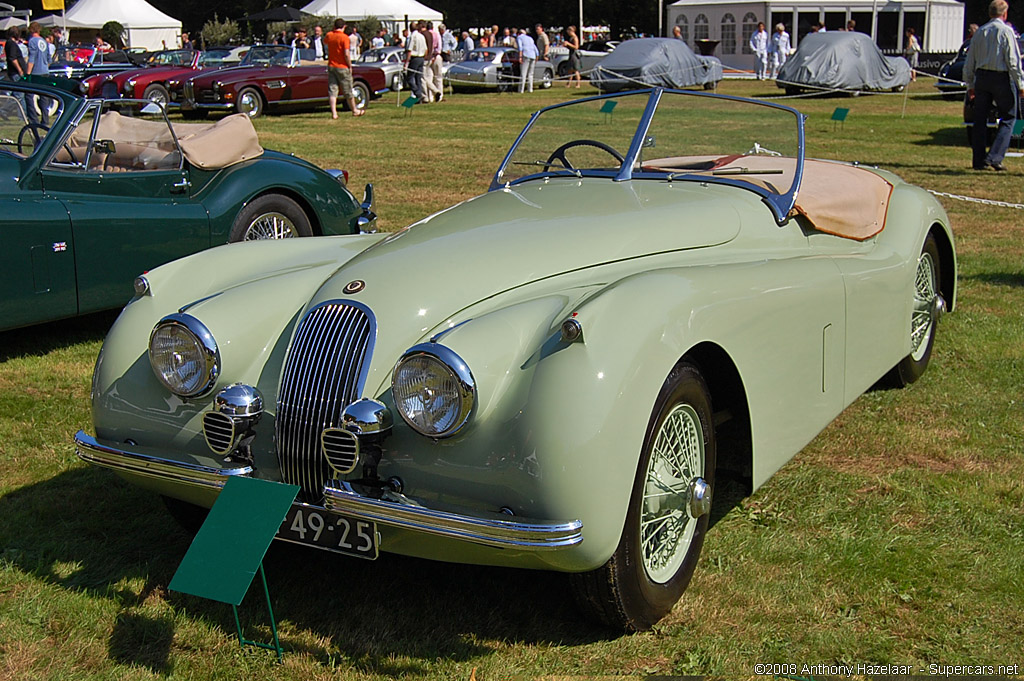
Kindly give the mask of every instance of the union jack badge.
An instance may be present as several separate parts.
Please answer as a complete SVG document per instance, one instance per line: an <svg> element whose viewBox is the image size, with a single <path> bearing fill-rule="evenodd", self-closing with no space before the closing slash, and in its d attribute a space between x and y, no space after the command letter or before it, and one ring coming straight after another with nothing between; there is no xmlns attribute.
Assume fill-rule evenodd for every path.
<svg viewBox="0 0 1024 681"><path fill-rule="evenodd" d="M63 252L67 250L67 246L66 242L54 242L53 245L53 252Z"/></svg>

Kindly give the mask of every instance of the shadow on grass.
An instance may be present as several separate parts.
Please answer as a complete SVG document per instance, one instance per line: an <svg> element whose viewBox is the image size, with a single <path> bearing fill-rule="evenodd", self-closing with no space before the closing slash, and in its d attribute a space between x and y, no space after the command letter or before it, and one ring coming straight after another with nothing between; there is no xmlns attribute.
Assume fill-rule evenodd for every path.
<svg viewBox="0 0 1024 681"><path fill-rule="evenodd" d="M109 310L83 316L0 332L0 362L19 357L44 355L56 349L87 341L102 340L119 314L119 310Z"/></svg>
<svg viewBox="0 0 1024 681"><path fill-rule="evenodd" d="M493 649L482 641L579 645L612 638L614 633L584 623L571 600L565 574L441 563L385 554L375 561L365 561L285 544L274 544L263 561L276 615L285 632L299 630L303 638L327 642L312 647L283 635L285 651L307 653L324 665L335 665L340 655L365 672L395 676L427 670L438 658L462 661L485 655ZM46 583L115 602L120 609L108 645L109 658L118 664L143 666L156 673L167 674L173 665L169 657L174 631L171 615L151 615L152 603L141 613L142 605L156 593L189 618L215 622L227 636L235 634L230 606L165 591L191 540L173 521L156 496L116 480L108 471L80 467L0 497L2 560ZM270 639L266 608L255 586L239 610L247 638Z"/></svg>
<svg viewBox="0 0 1024 681"><path fill-rule="evenodd" d="M912 144L918 146L940 146L959 147L965 152L968 164L970 161L970 147L968 143L967 128L962 126L958 127L941 128L936 130L928 131L928 138L914 140Z"/></svg>
<svg viewBox="0 0 1024 681"><path fill-rule="evenodd" d="M960 279L975 281L999 286L1024 287L1024 272L1016 273L990 272L964 276Z"/></svg>

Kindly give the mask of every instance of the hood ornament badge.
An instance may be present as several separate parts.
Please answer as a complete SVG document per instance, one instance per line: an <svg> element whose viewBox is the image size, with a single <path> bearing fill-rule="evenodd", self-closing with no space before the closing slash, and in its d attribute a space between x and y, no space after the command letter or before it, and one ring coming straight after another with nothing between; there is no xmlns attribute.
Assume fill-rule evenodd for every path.
<svg viewBox="0 0 1024 681"><path fill-rule="evenodd" d="M354 280L345 285L343 292L346 294L354 294L359 292L365 288L365 282L362 280Z"/></svg>

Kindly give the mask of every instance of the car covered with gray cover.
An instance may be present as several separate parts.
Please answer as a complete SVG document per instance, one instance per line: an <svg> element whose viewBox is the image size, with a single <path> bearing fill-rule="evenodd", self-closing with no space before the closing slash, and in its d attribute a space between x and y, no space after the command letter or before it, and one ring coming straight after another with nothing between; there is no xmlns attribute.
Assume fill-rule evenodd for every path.
<svg viewBox="0 0 1024 681"><path fill-rule="evenodd" d="M802 90L843 91L900 91L909 83L911 76L910 64L901 57L886 57L867 34L856 32L827 32L811 34L801 39L796 53L785 62L777 77L777 85L789 94L796 94Z"/></svg>
<svg viewBox="0 0 1024 681"><path fill-rule="evenodd" d="M678 89L696 86L713 89L722 78L723 71L721 62L717 58L697 55L682 41L668 38L644 38L626 41L618 45L614 51L597 63L590 75L590 83L603 92L614 92L645 87L660 87Z"/></svg>

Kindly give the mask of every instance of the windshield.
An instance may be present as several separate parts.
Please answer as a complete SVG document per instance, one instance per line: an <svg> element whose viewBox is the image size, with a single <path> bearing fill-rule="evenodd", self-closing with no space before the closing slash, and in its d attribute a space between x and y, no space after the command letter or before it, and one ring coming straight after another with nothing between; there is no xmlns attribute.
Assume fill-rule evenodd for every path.
<svg viewBox="0 0 1024 681"><path fill-rule="evenodd" d="M286 65L289 63L291 54L291 47L282 45L262 45L252 47L248 52L242 61L242 65L255 65L266 66L272 63L278 64L282 63Z"/></svg>
<svg viewBox="0 0 1024 681"><path fill-rule="evenodd" d="M157 53L151 58L150 62L155 65L165 65L186 66L191 64L194 56L193 52L189 50L172 50L174 51L160 52Z"/></svg>
<svg viewBox="0 0 1024 681"><path fill-rule="evenodd" d="M769 198L779 220L789 212L802 167L802 120L799 113L787 107L738 98L657 89L596 98L546 108L535 115L496 176L491 188L548 176L602 177L621 180L682 181L711 182L743 186ZM653 99L658 106L648 120L645 112Z"/></svg>
<svg viewBox="0 0 1024 681"><path fill-rule="evenodd" d="M61 46L56 49L53 62L59 62L88 64L95 50L91 47L73 46Z"/></svg>
<svg viewBox="0 0 1024 681"><path fill-rule="evenodd" d="M218 66L224 64L226 58L230 55L230 50L209 50L200 54L199 63L200 66Z"/></svg>
<svg viewBox="0 0 1024 681"><path fill-rule="evenodd" d="M59 99L41 94L36 95L0 86L0 151L23 159L33 155L47 135L51 124L59 118L63 106ZM39 113L28 115L30 103L34 105Z"/></svg>

